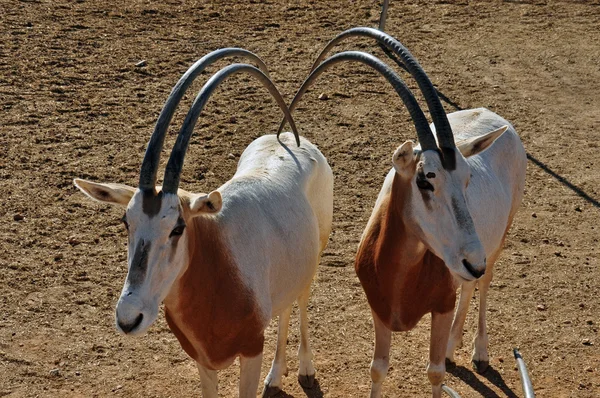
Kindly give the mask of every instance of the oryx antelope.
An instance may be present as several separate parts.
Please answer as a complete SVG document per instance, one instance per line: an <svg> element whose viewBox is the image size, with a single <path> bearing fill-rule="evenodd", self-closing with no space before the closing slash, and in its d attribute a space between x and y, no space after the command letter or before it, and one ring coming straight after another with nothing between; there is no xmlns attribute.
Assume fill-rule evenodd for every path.
<svg viewBox="0 0 600 398"><path fill-rule="evenodd" d="M239 397L255 397L260 377L265 327L274 316L279 316L277 347L272 367L265 381L264 395L277 393L287 369L285 357L289 319L293 304L297 299L300 314L299 381L305 387L311 387L315 376L308 333L307 307L312 279L331 230L333 206L333 175L325 158L315 146L299 136L285 103L266 73L266 66L253 54L243 49L222 49L207 55L191 67L175 86L160 115L145 155L137 188L116 184L102 184L76 179L74 184L92 199L121 206L126 209L123 221L128 232L128 272L116 309L116 329L128 335L139 335L145 332L157 317L160 304L164 302L167 322L183 348L197 363L204 397L217 397L217 371L230 365L236 357L240 357ZM266 86L283 111L294 133L262 136L251 143L241 155L235 175L221 187L207 194L190 193L178 188L184 158L193 129L203 107L216 87L229 76L240 72L250 73ZM162 186L156 186L157 170L167 128L177 105L195 77L210 64L226 56L243 56L256 62L261 69L245 64L231 64L212 76L199 93L186 117L168 161Z"/></svg>
<svg viewBox="0 0 600 398"><path fill-rule="evenodd" d="M372 310L375 330L375 350L371 365L372 397L378 397L388 369L391 332L411 330L425 314L432 313L430 360L427 370L434 397L440 397L445 371L445 358L452 361L455 348L460 344L468 304L478 283L480 292L479 323L472 360L477 371L484 371L488 365L486 318L486 301L494 263L500 254L506 234L523 196L526 166L526 155L520 139L510 123L489 110L482 108L446 114L432 84L419 64L401 43L379 30L368 28L354 28L341 33L327 45L314 64L312 72L301 87L290 105L291 112L305 91L324 70L339 62L354 61L368 65L384 76L394 87L408 109L416 129L419 145L408 141L398 147L392 157L392 167L385 180L360 243L355 263L355 268ZM354 36L373 38L399 57L415 79L427 102L433 121L430 127L415 98L396 73L376 57L366 53L349 51L336 54L321 63L327 52L343 39ZM462 285L460 301L453 323L452 317L456 299L456 289Z"/></svg>

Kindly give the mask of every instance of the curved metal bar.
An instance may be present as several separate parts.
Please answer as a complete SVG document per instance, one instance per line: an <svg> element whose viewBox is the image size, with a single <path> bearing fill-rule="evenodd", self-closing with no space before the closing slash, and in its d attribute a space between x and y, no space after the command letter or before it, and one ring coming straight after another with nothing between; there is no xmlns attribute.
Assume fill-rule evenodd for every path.
<svg viewBox="0 0 600 398"><path fill-rule="evenodd" d="M384 31L387 17L387 11L389 3L389 0L384 0L382 5L382 9L380 15L380 17L378 29L382 31Z"/></svg>
<svg viewBox="0 0 600 398"><path fill-rule="evenodd" d="M246 64L233 64L223 68L213 75L205 84L197 96L188 112L177 138L166 167L162 191L168 193L176 193L179 185L180 176L184 160L192 133L201 112L206 103L214 91L225 79L234 74L242 72L246 72L255 77L267 88L285 114L286 119L293 131L295 136L297 145L300 146L300 141L296 126L288 108L279 92L269 77L256 67Z"/></svg>
<svg viewBox="0 0 600 398"><path fill-rule="evenodd" d="M244 57L256 63L263 72L268 76L268 70L265 64L258 56L247 50L239 48L223 48L212 52L203 57L192 65L184 74L173 88L159 116L152 135L148 144L140 172L139 184L139 188L143 190L154 190L157 177L157 172L166 133L174 113L181 99L189 87L195 79L206 67L223 58L235 56Z"/></svg>
<svg viewBox="0 0 600 398"><path fill-rule="evenodd" d="M332 66L345 61L354 61L362 63L372 68L384 76L393 87L400 97L407 108L414 123L418 138L423 150L433 149L437 149L436 143L428 122L411 91L402 80L391 68L376 57L368 53L353 51L347 51L335 55L329 58L319 65L306 79L296 94L289 107L290 112L292 112L304 93L317 77ZM279 135L285 123L285 119L280 125L278 132Z"/></svg>
<svg viewBox="0 0 600 398"><path fill-rule="evenodd" d="M443 391L452 398L461 398L459 394L455 391L449 387L445 384L443 384L442 387L442 391Z"/></svg>
<svg viewBox="0 0 600 398"><path fill-rule="evenodd" d="M518 349L514 347L513 352L514 356L517 363L518 368L523 390L524 396L526 398L535 398L535 395L530 377L529 376L526 365Z"/></svg>
<svg viewBox="0 0 600 398"><path fill-rule="evenodd" d="M455 143L451 127L442 104L432 83L421 66L407 48L403 46L400 42L388 34L377 29L366 27L357 27L345 31L341 33L329 42L319 55L311 68L311 72L319 65L329 51L341 41L347 38L356 36L373 38L390 50L401 59L406 68L414 78L423 94L431 114L436 130L439 146L443 154L445 167L451 170L455 168Z"/></svg>

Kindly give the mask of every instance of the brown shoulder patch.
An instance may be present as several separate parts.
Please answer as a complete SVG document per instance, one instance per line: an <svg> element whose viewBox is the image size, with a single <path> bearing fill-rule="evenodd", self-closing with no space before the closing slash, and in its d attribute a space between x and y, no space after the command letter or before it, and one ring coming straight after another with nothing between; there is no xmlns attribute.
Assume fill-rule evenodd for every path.
<svg viewBox="0 0 600 398"><path fill-rule="evenodd" d="M263 330L266 326L261 318L260 311L251 291L242 283L237 269L222 238L215 221L208 217L195 217L188 226L189 248L191 255L191 262L179 281L179 296L176 310L168 309L167 321L186 353L209 368L215 368L239 355L253 357L262 352L264 340ZM178 324L186 326L182 329L193 331L186 336L175 324L175 316ZM201 346L207 358L203 358L195 351L194 346Z"/></svg>
<svg viewBox="0 0 600 398"><path fill-rule="evenodd" d="M396 174L389 197L385 198L374 221L369 227L359 248L355 264L355 270L364 289L370 306L380 319L391 331L411 330L425 314L433 311L443 313L449 311L454 307L456 294L453 286L451 274L441 259L427 251L423 257L414 264L401 264L401 250L406 244L407 233L402 218L405 201L410 191L410 184L403 184L400 177Z"/></svg>

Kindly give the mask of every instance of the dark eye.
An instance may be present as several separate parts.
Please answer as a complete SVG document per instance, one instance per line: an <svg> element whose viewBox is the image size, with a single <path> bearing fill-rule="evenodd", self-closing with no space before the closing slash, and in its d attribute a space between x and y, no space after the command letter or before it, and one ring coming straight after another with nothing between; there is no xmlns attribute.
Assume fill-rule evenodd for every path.
<svg viewBox="0 0 600 398"><path fill-rule="evenodd" d="M129 225L126 218L126 214L125 213L121 219L121 221L124 225L127 230L129 230Z"/></svg>
<svg viewBox="0 0 600 398"><path fill-rule="evenodd" d="M169 236L169 237L178 236L182 235L185 228L185 225L178 225L172 230Z"/></svg>
<svg viewBox="0 0 600 398"><path fill-rule="evenodd" d="M434 187L428 181L424 179L417 179L416 182L419 189L424 190L434 191Z"/></svg>

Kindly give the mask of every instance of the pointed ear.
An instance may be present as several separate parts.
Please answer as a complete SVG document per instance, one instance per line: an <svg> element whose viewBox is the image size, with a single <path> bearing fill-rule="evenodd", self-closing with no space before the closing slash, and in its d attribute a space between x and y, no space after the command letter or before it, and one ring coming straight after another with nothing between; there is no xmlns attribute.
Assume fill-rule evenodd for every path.
<svg viewBox="0 0 600 398"><path fill-rule="evenodd" d="M479 153L483 151L487 148L508 129L508 125L506 125L496 130L485 134L481 136L470 138L463 141L457 143L457 149L461 152L464 157L468 157Z"/></svg>
<svg viewBox="0 0 600 398"><path fill-rule="evenodd" d="M97 183L80 179L74 179L75 186L81 190L84 194L93 199L101 202L115 204L123 206L127 206L136 190L136 188L121 184L107 183L108 184Z"/></svg>
<svg viewBox="0 0 600 398"><path fill-rule="evenodd" d="M216 213L220 211L222 207L222 199L221 194L217 191L211 191L208 195L204 194L195 195L191 198L190 205L190 209L192 217L204 214Z"/></svg>
<svg viewBox="0 0 600 398"><path fill-rule="evenodd" d="M415 157L413 148L415 143L411 141L407 141L397 148L393 155L392 160L393 167L395 168L396 172L403 176L410 175L414 174Z"/></svg>

